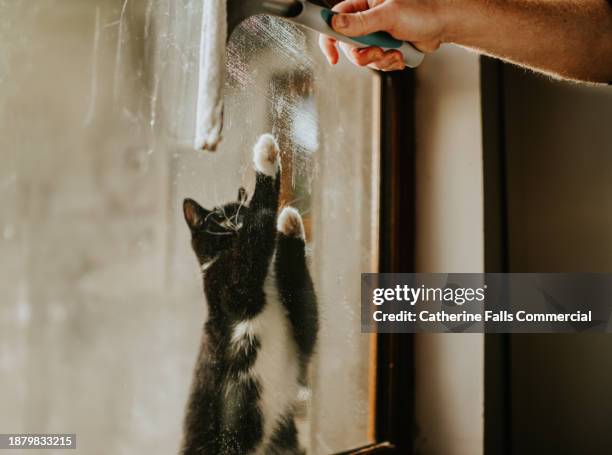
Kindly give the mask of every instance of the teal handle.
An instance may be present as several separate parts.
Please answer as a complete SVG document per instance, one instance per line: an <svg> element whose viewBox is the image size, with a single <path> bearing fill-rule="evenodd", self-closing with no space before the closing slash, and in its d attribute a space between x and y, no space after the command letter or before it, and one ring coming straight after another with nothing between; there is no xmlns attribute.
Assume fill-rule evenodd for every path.
<svg viewBox="0 0 612 455"><path fill-rule="evenodd" d="M376 32L361 36L355 37L349 37L351 40L367 46L375 46L383 48L398 49L402 46L403 42L394 38L390 34L380 31L382 32ZM321 16L328 26L333 29L331 21L333 16L337 14L336 12L323 8L321 11Z"/></svg>

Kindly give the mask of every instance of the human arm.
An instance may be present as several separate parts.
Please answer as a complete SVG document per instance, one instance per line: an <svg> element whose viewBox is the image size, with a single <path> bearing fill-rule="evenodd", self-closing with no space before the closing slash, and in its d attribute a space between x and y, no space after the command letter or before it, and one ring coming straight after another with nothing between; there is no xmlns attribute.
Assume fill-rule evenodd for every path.
<svg viewBox="0 0 612 455"><path fill-rule="evenodd" d="M339 14L333 18L332 25L337 32L350 36L356 36L380 30L387 31L396 38L410 42L423 52L433 52L443 43L453 43L561 78L598 82L612 82L612 5L609 0L360 0L346 0L333 7ZM402 69L401 53L372 47L357 50L342 47L354 64L386 70ZM339 56L334 40L322 36L321 45L331 64L335 64Z"/></svg>

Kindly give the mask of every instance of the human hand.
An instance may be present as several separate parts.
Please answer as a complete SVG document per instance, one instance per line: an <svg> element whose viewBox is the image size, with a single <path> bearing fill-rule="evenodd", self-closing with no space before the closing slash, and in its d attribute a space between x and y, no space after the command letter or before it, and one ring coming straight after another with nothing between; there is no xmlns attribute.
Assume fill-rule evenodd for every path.
<svg viewBox="0 0 612 455"><path fill-rule="evenodd" d="M336 32L349 36L359 36L378 31L385 31L397 39L410 42L419 50L425 52L433 52L441 45L445 31L445 21L438 1L410 0L344 0L334 6L333 11L338 13L332 19L332 27ZM321 34L319 44L330 64L335 65L339 59L338 44L350 61L357 65L384 71L400 70L405 68L402 54L397 50L384 50L378 47L356 48Z"/></svg>

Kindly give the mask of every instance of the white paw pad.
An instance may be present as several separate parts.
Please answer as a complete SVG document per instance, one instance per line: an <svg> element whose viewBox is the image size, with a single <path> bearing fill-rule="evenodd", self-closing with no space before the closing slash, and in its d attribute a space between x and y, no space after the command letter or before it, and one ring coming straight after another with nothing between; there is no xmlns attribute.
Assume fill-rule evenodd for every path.
<svg viewBox="0 0 612 455"><path fill-rule="evenodd" d="M255 170L268 176L275 176L279 166L279 148L277 142L271 134L263 134L258 140L253 150L253 159Z"/></svg>
<svg viewBox="0 0 612 455"><path fill-rule="evenodd" d="M281 212L277 220L277 230L285 235L289 237L295 237L303 239L305 238L304 227L302 219L299 213L295 208L289 207L285 207Z"/></svg>

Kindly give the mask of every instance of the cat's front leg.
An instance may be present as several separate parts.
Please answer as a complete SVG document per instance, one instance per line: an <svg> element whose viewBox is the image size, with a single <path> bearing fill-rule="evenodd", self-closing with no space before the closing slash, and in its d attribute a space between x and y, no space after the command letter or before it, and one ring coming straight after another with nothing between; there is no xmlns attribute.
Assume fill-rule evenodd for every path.
<svg viewBox="0 0 612 455"><path fill-rule="evenodd" d="M280 190L281 164L280 166L280 151L277 143L273 136L269 134L265 134L260 137L253 150L253 163L256 174L256 183L254 193L250 203L250 208L256 210L269 210L276 213L278 206L278 202Z"/></svg>
<svg viewBox="0 0 612 455"><path fill-rule="evenodd" d="M253 149L253 163L256 173L256 184L243 225L238 234L238 247L234 256L234 264L232 271L235 276L235 282L246 286L244 290L246 295L256 291L260 292L267 274L270 259L274 251L276 239L276 219L280 187L280 153L277 143L269 133L261 136ZM250 277L249 281L243 278Z"/></svg>
<svg viewBox="0 0 612 455"><path fill-rule="evenodd" d="M277 224L277 228L278 232L288 239L292 238L297 240L297 244L301 246L299 256L303 258L304 255L303 250L305 243L305 231L303 221L301 216L297 209L288 206L283 208L278 217Z"/></svg>
<svg viewBox="0 0 612 455"><path fill-rule="evenodd" d="M305 247L305 231L302 219L298 211L291 207L285 207L278 216L277 225L278 232L275 265L276 277L279 291L293 328L293 334L303 360L307 363L315 348L318 330L318 310L316 297L312 280L307 265Z"/></svg>

